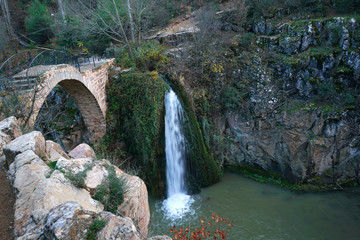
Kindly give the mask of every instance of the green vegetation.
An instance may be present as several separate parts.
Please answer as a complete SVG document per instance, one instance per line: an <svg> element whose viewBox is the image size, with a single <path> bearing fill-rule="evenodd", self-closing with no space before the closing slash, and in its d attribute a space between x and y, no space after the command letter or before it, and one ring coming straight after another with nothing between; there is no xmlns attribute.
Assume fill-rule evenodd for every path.
<svg viewBox="0 0 360 240"><path fill-rule="evenodd" d="M90 170L93 168L89 165L85 165L85 170L81 171L77 172L79 173L74 174L70 172L66 174L65 173L65 177L67 177L73 185L79 188L84 188L86 187L85 182L86 175L88 170Z"/></svg>
<svg viewBox="0 0 360 240"><path fill-rule="evenodd" d="M55 170L60 170L61 172L61 169L59 169L56 167L57 161L52 161L54 162L51 162L47 164L51 169L50 174L49 172L46 176L46 178L49 178L51 175Z"/></svg>
<svg viewBox="0 0 360 240"><path fill-rule="evenodd" d="M235 110L241 108L243 101L248 97L248 93L245 85L243 83L242 86L238 86L241 88L236 87L228 86L223 94L221 99L220 101L223 107L227 110Z"/></svg>
<svg viewBox="0 0 360 240"><path fill-rule="evenodd" d="M295 183L293 184L284 179L281 175L270 171L265 171L257 169L247 166L226 166L230 171L239 173L244 176L259 182L264 183L276 185L289 190L294 191L310 192L325 191L333 190L339 188L339 185L331 185L333 184L326 185L316 184L320 182L322 177L317 175L315 178L316 182L314 184L306 183ZM358 184L353 181L348 181L341 184L343 186L357 186Z"/></svg>
<svg viewBox="0 0 360 240"><path fill-rule="evenodd" d="M97 238L97 233L104 227L106 223L105 219L101 219L95 218L95 219L91 226L90 227L86 237L86 240L96 240Z"/></svg>
<svg viewBox="0 0 360 240"><path fill-rule="evenodd" d="M94 196L92 198L101 202L104 206L104 210L116 214L119 205L123 203L124 199L124 194L127 190L125 177L117 178L116 173L114 166L107 165L106 167L108 172L108 175L104 183L100 185L96 188Z"/></svg>
<svg viewBox="0 0 360 240"><path fill-rule="evenodd" d="M48 6L44 3L43 3L38 0L32 0L28 9L28 16L27 16L25 21L26 21L25 27L27 31L30 35L30 38L36 42L36 43L41 44L48 40L49 40L52 35L52 33L50 29L50 25L52 21L51 17L47 9Z"/></svg>

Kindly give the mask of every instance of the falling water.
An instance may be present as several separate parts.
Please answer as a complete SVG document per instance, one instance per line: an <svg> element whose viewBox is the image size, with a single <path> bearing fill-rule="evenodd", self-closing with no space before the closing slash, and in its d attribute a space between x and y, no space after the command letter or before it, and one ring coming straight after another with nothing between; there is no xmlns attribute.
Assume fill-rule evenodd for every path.
<svg viewBox="0 0 360 240"><path fill-rule="evenodd" d="M165 117L165 141L166 163L167 191L167 198L163 203L163 209L169 219L175 219L180 218L186 213L190 212L190 206L193 200L186 192L185 181L185 139L182 130L183 111L180 103L174 91L170 89L165 96L165 108L166 112Z"/></svg>

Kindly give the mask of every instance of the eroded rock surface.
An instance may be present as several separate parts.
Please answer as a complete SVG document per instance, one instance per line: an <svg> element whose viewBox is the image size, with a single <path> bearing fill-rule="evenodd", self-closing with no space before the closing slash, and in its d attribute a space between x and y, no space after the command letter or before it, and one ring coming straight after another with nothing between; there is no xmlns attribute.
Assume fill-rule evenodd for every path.
<svg viewBox="0 0 360 240"><path fill-rule="evenodd" d="M59 145L50 141L46 142L40 132L33 132L16 138L5 146L5 161L10 163L8 177L16 194L14 225L15 239L84 239L91 224L97 219L105 218L106 224L104 228L98 235L99 239L143 239L147 234L150 215L148 203L148 194L145 184L140 178L126 174L106 160L97 161L92 159L94 157L93 150L85 146L86 151L78 156L87 156L87 158L70 159L61 149ZM124 196L124 202L118 208L118 216L107 212L103 212L103 205L91 197L95 189L104 182L109 174L108 168L113 166L117 177L126 179L126 192ZM68 174L74 175L85 172L84 178L85 188L77 187L67 178ZM51 169L44 161L56 161L56 170Z"/></svg>

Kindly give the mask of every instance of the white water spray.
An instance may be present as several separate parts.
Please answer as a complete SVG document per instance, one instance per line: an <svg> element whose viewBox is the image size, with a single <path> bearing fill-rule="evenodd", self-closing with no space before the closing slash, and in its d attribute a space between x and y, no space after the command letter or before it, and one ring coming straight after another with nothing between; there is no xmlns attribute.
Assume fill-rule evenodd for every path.
<svg viewBox="0 0 360 240"><path fill-rule="evenodd" d="M165 142L166 164L167 190L167 198L163 203L163 209L166 213L166 216L170 219L175 219L180 218L187 213L190 212L190 207L194 200L187 194L185 184L185 139L181 127L183 116L183 111L179 100L174 91L170 89L165 96L165 108L166 112L165 117Z"/></svg>

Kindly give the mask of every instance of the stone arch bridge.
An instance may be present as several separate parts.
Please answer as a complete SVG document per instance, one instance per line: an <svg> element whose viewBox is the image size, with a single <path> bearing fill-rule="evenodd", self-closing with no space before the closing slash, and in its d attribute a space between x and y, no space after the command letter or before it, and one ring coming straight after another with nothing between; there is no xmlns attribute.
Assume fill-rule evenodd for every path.
<svg viewBox="0 0 360 240"><path fill-rule="evenodd" d="M104 136L106 129L105 115L107 110L105 89L108 81L108 72L109 66L114 62L114 58L108 60L104 60L95 64L82 65L79 69L67 64L45 66L41 65L30 68L26 74L26 70L14 76L13 79L18 82L18 86L22 82L29 87L29 80L32 84L31 89L37 91L29 91L24 95L24 99L28 102L28 107L31 112L27 126L31 127L34 125L38 114L46 98L55 86L58 84L64 88L74 99L83 117L85 123L91 133L91 138L95 141Z"/></svg>

